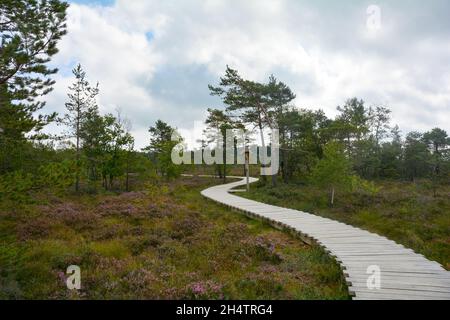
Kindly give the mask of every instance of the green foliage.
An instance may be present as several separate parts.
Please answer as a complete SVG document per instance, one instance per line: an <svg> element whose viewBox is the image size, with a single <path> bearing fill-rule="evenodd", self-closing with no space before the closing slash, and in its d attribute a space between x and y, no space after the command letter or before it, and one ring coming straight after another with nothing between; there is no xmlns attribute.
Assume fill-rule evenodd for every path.
<svg viewBox="0 0 450 320"><path fill-rule="evenodd" d="M330 204L333 204L334 196L334 192L337 188L345 190L351 188L351 164L344 152L344 150L341 144L334 142L329 142L324 149L324 156L316 165L312 170L310 177L310 182L314 185L327 188L332 192Z"/></svg>
<svg viewBox="0 0 450 320"><path fill-rule="evenodd" d="M227 170L226 157L226 148L227 144L231 145L235 142L232 140L227 141L227 139L232 139L232 137L226 137L227 130L235 129L238 128L244 130L244 126L240 123L232 120L232 119L228 114L221 110L208 108L208 115L205 121L207 127L205 131L207 140L206 143L218 143L218 141L222 141L222 153L223 165L216 164L219 177L223 178L224 182L226 181Z"/></svg>
<svg viewBox="0 0 450 320"><path fill-rule="evenodd" d="M239 75L238 71L227 66L225 76L220 79L219 87L209 85L210 94L214 96L219 96L226 106L226 111L232 119L238 118L241 125L250 125L258 128L260 134L262 147L266 147L263 130L265 128L278 129L280 119L283 113L288 107L290 102L294 100L296 96L287 85L279 81L271 74L268 83L261 83L244 79ZM271 178L274 185L276 178L276 174ZM216 116L219 114L212 112L209 117Z"/></svg>
<svg viewBox="0 0 450 320"><path fill-rule="evenodd" d="M51 91L54 81L48 77L57 72L57 69L48 68L47 64L53 55L57 53L56 44L66 32L66 10L69 5L65 2L54 0L50 1L44 0L1 0L0 5L0 35L1 39L0 58L0 127L5 135L13 139L23 138L25 134L33 130L38 131L47 123L54 120L56 114L34 117L34 113L42 108L46 103L39 98Z"/></svg>
<svg viewBox="0 0 450 320"><path fill-rule="evenodd" d="M363 179L356 175L351 175L351 180L352 190L359 191L364 193L372 197L376 196L380 192L381 188L380 186L377 186L375 182Z"/></svg>
<svg viewBox="0 0 450 320"><path fill-rule="evenodd" d="M402 143L398 126L395 126L391 131L392 137L392 141L388 142L382 144L380 154L380 166L379 170L380 174L380 177L387 178L400 178L403 174L402 164L403 160L403 156Z"/></svg>
<svg viewBox="0 0 450 320"><path fill-rule="evenodd" d="M149 132L151 133L150 145L145 148L144 150L149 152L150 157L153 161L156 168L157 172L167 179L178 177L181 173L182 167L173 163L171 156L173 147L182 142L182 138L176 133L176 130L163 121L159 120L154 124L156 125L149 128ZM178 135L178 140L172 142L172 135L174 138Z"/></svg>
<svg viewBox="0 0 450 320"><path fill-rule="evenodd" d="M73 184L74 174L74 169L75 165L73 161L66 160L61 162L55 162L40 166L35 174L25 173L22 171L16 171L9 173L0 176L0 197L3 199L8 199L17 202L24 202L30 199L31 192L40 192L45 190L49 190L53 193L61 193L66 192L69 187Z"/></svg>
<svg viewBox="0 0 450 320"><path fill-rule="evenodd" d="M167 179L171 179L174 178L179 177L182 171L182 167L178 165L175 165L172 161L171 155L172 149L176 146L178 142L174 141L166 141L162 143L161 142L160 146L160 153L157 154L157 167L161 173L161 175Z"/></svg>
<svg viewBox="0 0 450 320"><path fill-rule="evenodd" d="M63 192L67 190L73 183L75 175L75 169L76 165L74 161L66 160L60 162L55 162L44 165L40 167L37 176L34 180L35 180L34 184L39 188L52 190L54 192Z"/></svg>
<svg viewBox="0 0 450 320"><path fill-rule="evenodd" d="M75 175L75 187L76 191L79 191L81 169L81 147L84 142L83 138L94 140L94 141L99 139L98 135L93 137L91 132L86 132L86 123L92 119L92 117L98 113L98 109L96 99L99 93L98 84L95 87L91 86L86 78L86 74L79 63L72 71L73 75L75 76L75 80L73 84L69 86L68 101L65 105L67 110L67 112L61 121L69 128L69 131L67 137L71 139L75 139L76 160ZM93 125L87 127L92 129ZM95 125L100 125L96 121Z"/></svg>
<svg viewBox="0 0 450 320"><path fill-rule="evenodd" d="M26 169L29 146L27 142L28 138L36 139L41 138L37 133L47 124L55 119L56 113L48 115L36 114L46 103L41 97L51 91L54 81L49 78L58 70L46 67L51 58L57 51L56 44L66 32L65 20L66 16L67 3L55 0L50 1L42 0L1 0L0 5L0 174Z"/></svg>
<svg viewBox="0 0 450 320"><path fill-rule="evenodd" d="M339 126L339 130L343 135L347 144L347 148L351 148L351 142L353 138L359 141L363 138L363 136L369 132L369 110L365 108L363 100L358 100L356 97L351 99L347 100L343 107L338 106L337 109L340 113L336 120Z"/></svg>
<svg viewBox="0 0 450 320"><path fill-rule="evenodd" d="M298 110L291 108L278 115L278 122L280 133L281 157L280 161L282 174L285 182L295 177L301 178L309 174L311 169L323 155L323 147L331 138L326 129L330 124L330 121L321 110L317 111L313 111L305 109Z"/></svg>
<svg viewBox="0 0 450 320"><path fill-rule="evenodd" d="M126 164L129 159L128 156L132 149L134 143L134 139L128 131L126 127L126 123L121 119L120 114L116 117L108 113L104 118L104 124L105 126L102 144L104 148L103 152L104 158L102 165L102 175L104 179L109 179L109 186L112 187L114 179L122 175L126 172ZM107 185L106 180L105 181L105 186Z"/></svg>
<svg viewBox="0 0 450 320"><path fill-rule="evenodd" d="M25 173L22 171L16 171L0 176L0 199L7 199L19 202L26 201L29 197L29 193L33 187L33 176L29 173Z"/></svg>
<svg viewBox="0 0 450 320"><path fill-rule="evenodd" d="M406 177L411 180L415 180L417 178L426 176L430 168L429 164L431 156L430 152L426 143L423 142L423 135L418 132L410 132L406 138L404 152L404 161L405 173Z"/></svg>

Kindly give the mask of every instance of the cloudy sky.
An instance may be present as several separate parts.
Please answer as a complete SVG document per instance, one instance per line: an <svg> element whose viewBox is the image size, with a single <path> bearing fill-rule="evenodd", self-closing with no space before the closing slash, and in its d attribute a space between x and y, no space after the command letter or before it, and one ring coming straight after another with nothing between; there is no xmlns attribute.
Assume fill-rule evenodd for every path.
<svg viewBox="0 0 450 320"><path fill-rule="evenodd" d="M143 147L148 141L148 127L158 119L166 121L185 132L204 119L207 107L222 107L219 99L210 96L206 85L217 83L227 64L238 69L245 78L265 82L271 73L290 86L297 95L296 107L322 109L331 117L336 114L336 106L353 96L364 99L368 105L387 104L393 111L393 123L397 123L404 133L413 130L425 131L437 126L450 131L450 4L448 0L418 1L371 1L227 0L189 0L183 1L157 0L72 0L68 13L68 33L59 44L60 51L51 62L61 70L55 77L56 83L54 90L47 98L47 110L63 113L68 85L73 81L71 69L79 62L83 65L91 82L99 81L101 92L99 101L102 112L113 112L118 108L132 123L137 147ZM380 9L380 21L375 12L367 9L374 4Z"/></svg>

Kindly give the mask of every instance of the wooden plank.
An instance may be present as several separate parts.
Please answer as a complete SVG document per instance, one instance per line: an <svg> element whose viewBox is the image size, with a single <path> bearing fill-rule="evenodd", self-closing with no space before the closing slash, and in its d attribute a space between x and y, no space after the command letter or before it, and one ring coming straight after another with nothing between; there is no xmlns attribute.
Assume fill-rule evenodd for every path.
<svg viewBox="0 0 450 320"><path fill-rule="evenodd" d="M450 292L436 292L424 291L414 290L392 289L376 289L360 288L356 288L350 287L350 290L354 289L356 294L360 293L381 294L387 294L406 295L411 297L422 298L427 297L436 298L438 297L443 298L450 299Z"/></svg>

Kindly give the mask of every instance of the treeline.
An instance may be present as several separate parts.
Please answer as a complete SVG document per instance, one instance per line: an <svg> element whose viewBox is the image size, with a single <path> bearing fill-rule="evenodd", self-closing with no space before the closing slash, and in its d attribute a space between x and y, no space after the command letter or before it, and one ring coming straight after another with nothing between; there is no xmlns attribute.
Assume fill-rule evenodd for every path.
<svg viewBox="0 0 450 320"><path fill-rule="evenodd" d="M220 97L225 108L208 110L207 128L222 132L231 128L256 128L260 131L261 146L266 146L263 133L265 129L278 129L280 138L280 152L281 176L284 182L296 181L330 187L332 202L336 187L361 185L367 189L375 188L365 180L386 179L401 179L414 181L419 178L428 178L434 191L439 184L450 182L450 139L444 130L436 128L424 133L410 132L403 139L398 126L392 126L390 122L391 111L385 106L368 106L361 100L354 98L347 100L344 105L337 107L338 115L333 119L328 118L322 110L316 111L298 108L292 105L295 95L287 85L271 76L266 84L243 79L237 71L228 67L217 86L209 86L211 94ZM277 183L278 174L271 178L273 186ZM222 169L222 176L226 175L226 165Z"/></svg>

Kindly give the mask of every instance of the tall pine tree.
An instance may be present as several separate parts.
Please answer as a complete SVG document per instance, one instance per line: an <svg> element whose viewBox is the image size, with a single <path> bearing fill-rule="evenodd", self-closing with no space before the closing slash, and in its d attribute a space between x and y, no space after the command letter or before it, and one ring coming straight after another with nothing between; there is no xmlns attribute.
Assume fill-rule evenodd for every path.
<svg viewBox="0 0 450 320"><path fill-rule="evenodd" d="M99 92L98 85L94 86L91 86L86 78L86 74L79 63L73 70L73 73L75 77L75 81L69 88L70 92L68 94L69 101L66 104L67 112L62 122L69 127L68 137L75 140L76 160L77 167L75 189L79 192L79 187L81 163L82 132L83 124L86 120L87 115L94 110L96 110L96 98Z"/></svg>
<svg viewBox="0 0 450 320"><path fill-rule="evenodd" d="M46 66L53 55L57 53L57 43L66 32L66 11L68 3L56 0L1 0L0 5L0 159L1 165L0 172L12 170L22 165L12 163L14 158L11 158L9 150L18 150L23 147L28 133L37 132L56 117L54 113L49 115L35 114L46 104L38 98L51 91L54 81L49 77L58 71Z"/></svg>

